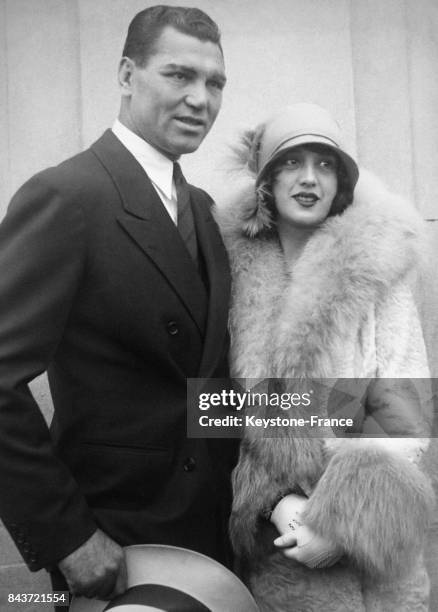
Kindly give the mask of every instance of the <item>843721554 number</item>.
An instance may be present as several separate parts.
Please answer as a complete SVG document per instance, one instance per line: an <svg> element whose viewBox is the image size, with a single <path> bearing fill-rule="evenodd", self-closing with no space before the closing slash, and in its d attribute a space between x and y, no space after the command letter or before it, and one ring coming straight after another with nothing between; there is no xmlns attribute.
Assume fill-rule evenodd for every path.
<svg viewBox="0 0 438 612"><path fill-rule="evenodd" d="M69 606L70 593L67 591L55 591L48 593L9 593L7 597L8 603L20 603L27 604L31 603L36 604L56 604L59 606Z"/></svg>

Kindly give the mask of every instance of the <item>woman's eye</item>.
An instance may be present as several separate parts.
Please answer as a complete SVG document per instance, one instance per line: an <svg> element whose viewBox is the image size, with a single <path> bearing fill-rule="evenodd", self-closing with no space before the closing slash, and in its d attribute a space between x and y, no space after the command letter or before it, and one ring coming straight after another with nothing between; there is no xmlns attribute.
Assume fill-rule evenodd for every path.
<svg viewBox="0 0 438 612"><path fill-rule="evenodd" d="M298 160L297 160L293 158L291 159L289 159L285 160L284 165L285 166L290 167L294 167L298 164Z"/></svg>
<svg viewBox="0 0 438 612"><path fill-rule="evenodd" d="M335 169L335 161L330 159L326 159L328 160L321 160L320 165L322 168L330 170Z"/></svg>

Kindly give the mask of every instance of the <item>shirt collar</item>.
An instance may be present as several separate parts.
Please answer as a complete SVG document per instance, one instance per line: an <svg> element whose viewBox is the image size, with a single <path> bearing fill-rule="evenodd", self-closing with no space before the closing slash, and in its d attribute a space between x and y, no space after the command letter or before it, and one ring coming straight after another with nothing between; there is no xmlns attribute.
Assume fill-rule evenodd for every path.
<svg viewBox="0 0 438 612"><path fill-rule="evenodd" d="M140 164L148 175L150 179L164 194L170 200L172 196L173 162L128 128L116 119L113 125L112 130L115 135L130 152Z"/></svg>

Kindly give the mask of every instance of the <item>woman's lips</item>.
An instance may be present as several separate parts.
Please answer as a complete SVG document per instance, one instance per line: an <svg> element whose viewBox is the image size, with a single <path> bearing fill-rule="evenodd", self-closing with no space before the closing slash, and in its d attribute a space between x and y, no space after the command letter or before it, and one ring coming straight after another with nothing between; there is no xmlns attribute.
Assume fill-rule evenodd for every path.
<svg viewBox="0 0 438 612"><path fill-rule="evenodd" d="M301 205L306 207L310 207L314 205L319 199L319 198L316 194L312 193L311 193L299 192L301 193L294 194L292 197Z"/></svg>

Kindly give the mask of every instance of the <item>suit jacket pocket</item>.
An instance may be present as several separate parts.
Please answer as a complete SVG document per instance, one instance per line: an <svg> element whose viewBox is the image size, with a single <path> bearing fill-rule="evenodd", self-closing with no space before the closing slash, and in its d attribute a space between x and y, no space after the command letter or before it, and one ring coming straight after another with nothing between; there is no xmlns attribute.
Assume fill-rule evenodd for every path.
<svg viewBox="0 0 438 612"><path fill-rule="evenodd" d="M128 446L116 445L92 441L82 442L75 461L74 472L77 479L91 506L115 508L129 508L142 507L156 497L169 479L171 470L171 452L168 448L157 446Z"/></svg>

